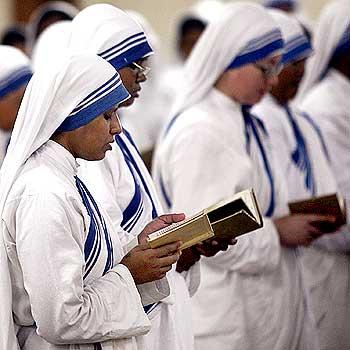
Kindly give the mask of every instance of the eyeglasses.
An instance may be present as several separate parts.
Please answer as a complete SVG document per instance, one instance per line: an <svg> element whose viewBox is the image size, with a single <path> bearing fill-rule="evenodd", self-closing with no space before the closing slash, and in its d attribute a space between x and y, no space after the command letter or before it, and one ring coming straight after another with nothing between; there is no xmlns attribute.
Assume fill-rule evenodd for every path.
<svg viewBox="0 0 350 350"><path fill-rule="evenodd" d="M269 78L277 76L280 74L284 67L285 66L281 63L276 64L271 66L266 66L258 63L254 63L254 66L261 71L265 78Z"/></svg>
<svg viewBox="0 0 350 350"><path fill-rule="evenodd" d="M152 68L145 66L143 66L135 62L132 62L128 67L135 71L136 69L137 73L137 74L141 75L141 74L145 76L146 77Z"/></svg>

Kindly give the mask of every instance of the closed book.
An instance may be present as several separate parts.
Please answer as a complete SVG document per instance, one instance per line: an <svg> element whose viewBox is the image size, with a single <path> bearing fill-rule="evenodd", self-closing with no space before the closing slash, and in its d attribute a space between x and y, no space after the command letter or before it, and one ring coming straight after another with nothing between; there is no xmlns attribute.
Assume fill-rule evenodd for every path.
<svg viewBox="0 0 350 350"><path fill-rule="evenodd" d="M347 220L346 215L346 207L344 198L336 193L331 194L323 196L315 197L299 201L289 203L289 207L291 214L315 214L335 216L336 220L333 224L326 221L319 221L314 224L318 227L324 232L332 232L342 225L346 224Z"/></svg>
<svg viewBox="0 0 350 350"><path fill-rule="evenodd" d="M217 237L221 237L234 238L262 227L263 221L253 189L249 189L238 193L207 208L181 222L173 224L165 228L148 235L148 241L151 247L154 248L177 241L183 241L182 250L203 241Z"/></svg>

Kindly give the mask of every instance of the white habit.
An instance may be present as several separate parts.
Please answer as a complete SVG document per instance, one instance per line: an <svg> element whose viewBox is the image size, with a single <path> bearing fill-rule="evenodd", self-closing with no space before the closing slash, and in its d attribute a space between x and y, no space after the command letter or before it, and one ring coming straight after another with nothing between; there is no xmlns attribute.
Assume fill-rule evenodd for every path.
<svg viewBox="0 0 350 350"><path fill-rule="evenodd" d="M224 350L239 349L290 349L314 349L306 345L310 338L308 318L306 316L303 288L296 250L281 247L276 229L271 219L264 217L264 228L241 237L236 245L214 257L201 259L201 285L192 300L194 311L194 325L196 340L196 349L219 349ZM158 150L155 165L155 176L163 195L164 205L170 198L172 211L183 211L190 215L234 193L251 187L255 189L262 213L266 212L271 203L271 189L259 148L253 137L250 143L250 157L247 152L244 120L239 105L217 90L212 89L203 100L191 107L179 116L168 132ZM286 198L279 183L278 174L274 174L275 189L274 209L274 217L287 215Z"/></svg>
<svg viewBox="0 0 350 350"><path fill-rule="evenodd" d="M125 129L122 134L117 136L112 151L108 152L104 160L97 162L83 162L79 168L80 175L92 190L94 197L98 199L113 221L113 226L124 228L118 231L120 239L126 244L135 238L154 217L163 213L153 182L129 133ZM163 300L149 311L148 316L152 324L151 331L145 336L146 348L150 350L188 350L193 348L193 334L191 322L190 302L190 295L194 293L199 283L199 268L197 263L184 277L174 270L166 274L171 288L169 297Z"/></svg>

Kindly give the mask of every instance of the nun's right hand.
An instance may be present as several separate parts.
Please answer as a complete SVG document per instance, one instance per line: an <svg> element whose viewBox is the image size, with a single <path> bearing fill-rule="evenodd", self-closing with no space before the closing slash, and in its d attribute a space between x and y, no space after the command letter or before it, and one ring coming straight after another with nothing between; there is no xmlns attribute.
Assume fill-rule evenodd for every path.
<svg viewBox="0 0 350 350"><path fill-rule="evenodd" d="M173 242L175 243L168 244L161 247L152 249L146 244L141 244L132 249L129 253L125 255L121 262L124 265L128 268L133 277L136 284L141 284L157 280L164 278L167 272L171 270L173 264L177 262L181 254L180 248L183 242Z"/></svg>

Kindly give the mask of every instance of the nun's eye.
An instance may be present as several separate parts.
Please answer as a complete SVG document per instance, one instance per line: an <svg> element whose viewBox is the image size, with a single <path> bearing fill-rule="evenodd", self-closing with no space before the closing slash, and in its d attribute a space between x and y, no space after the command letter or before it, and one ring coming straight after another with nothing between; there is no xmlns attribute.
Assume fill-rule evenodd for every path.
<svg viewBox="0 0 350 350"><path fill-rule="evenodd" d="M110 120L112 117L112 113L106 112L104 113L103 114L105 120Z"/></svg>

